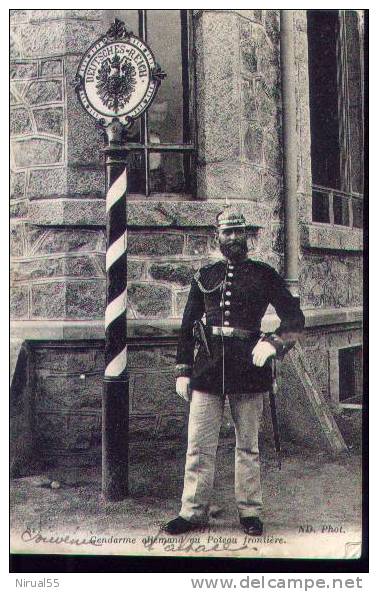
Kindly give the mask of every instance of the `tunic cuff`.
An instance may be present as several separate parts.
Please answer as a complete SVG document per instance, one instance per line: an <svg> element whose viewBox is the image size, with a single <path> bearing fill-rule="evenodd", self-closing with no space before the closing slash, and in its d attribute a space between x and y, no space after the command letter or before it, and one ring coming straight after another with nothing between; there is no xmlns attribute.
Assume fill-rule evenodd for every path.
<svg viewBox="0 0 378 592"><path fill-rule="evenodd" d="M261 340L269 342L276 350L276 357L281 360L285 355L295 344L295 340L293 339L286 340L274 333L269 335L265 335Z"/></svg>
<svg viewBox="0 0 378 592"><path fill-rule="evenodd" d="M191 366L187 364L177 364L175 368L175 374L176 378L181 377L191 377L192 371L192 366Z"/></svg>

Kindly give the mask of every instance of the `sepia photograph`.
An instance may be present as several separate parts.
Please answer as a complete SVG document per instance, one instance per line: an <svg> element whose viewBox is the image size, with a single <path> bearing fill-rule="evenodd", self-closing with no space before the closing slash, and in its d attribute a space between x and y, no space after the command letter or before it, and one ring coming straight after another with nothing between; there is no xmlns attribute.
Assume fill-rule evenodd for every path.
<svg viewBox="0 0 378 592"><path fill-rule="evenodd" d="M357 560L363 555L363 464L366 460L363 430L367 393L364 388L363 313L364 212L366 208L366 103L368 11L357 9L207 9L10 9L10 552L15 555L107 556Z"/></svg>

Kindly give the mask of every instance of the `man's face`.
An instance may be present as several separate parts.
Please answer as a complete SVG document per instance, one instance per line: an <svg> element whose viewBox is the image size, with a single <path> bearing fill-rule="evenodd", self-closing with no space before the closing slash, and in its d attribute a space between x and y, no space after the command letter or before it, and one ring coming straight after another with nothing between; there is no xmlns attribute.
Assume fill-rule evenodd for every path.
<svg viewBox="0 0 378 592"><path fill-rule="evenodd" d="M237 260L244 259L248 251L245 228L241 227L236 227L232 228L227 228L218 230L218 238L220 251L227 259L236 261Z"/></svg>

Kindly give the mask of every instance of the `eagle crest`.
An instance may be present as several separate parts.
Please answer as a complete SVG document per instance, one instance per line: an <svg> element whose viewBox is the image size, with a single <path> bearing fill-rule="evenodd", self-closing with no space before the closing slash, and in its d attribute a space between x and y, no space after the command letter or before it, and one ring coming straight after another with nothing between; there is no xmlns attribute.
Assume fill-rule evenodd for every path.
<svg viewBox="0 0 378 592"><path fill-rule="evenodd" d="M108 58L102 64L96 77L97 82L96 87L98 94L105 105L116 113L128 103L133 92L136 86L136 69L128 58L121 59L118 53L112 59Z"/></svg>

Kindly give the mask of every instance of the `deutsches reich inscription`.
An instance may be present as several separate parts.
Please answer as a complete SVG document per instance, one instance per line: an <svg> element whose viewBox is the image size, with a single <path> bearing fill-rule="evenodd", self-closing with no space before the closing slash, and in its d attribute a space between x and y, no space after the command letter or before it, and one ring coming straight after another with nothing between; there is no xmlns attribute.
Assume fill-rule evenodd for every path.
<svg viewBox="0 0 378 592"><path fill-rule="evenodd" d="M94 43L84 55L79 65L75 81L75 88L82 106L94 118L103 123L110 123L115 116L122 124L128 124L141 115L151 104L161 80L165 75L157 63L151 50L146 43L127 30L122 22L116 19L108 32Z"/></svg>

